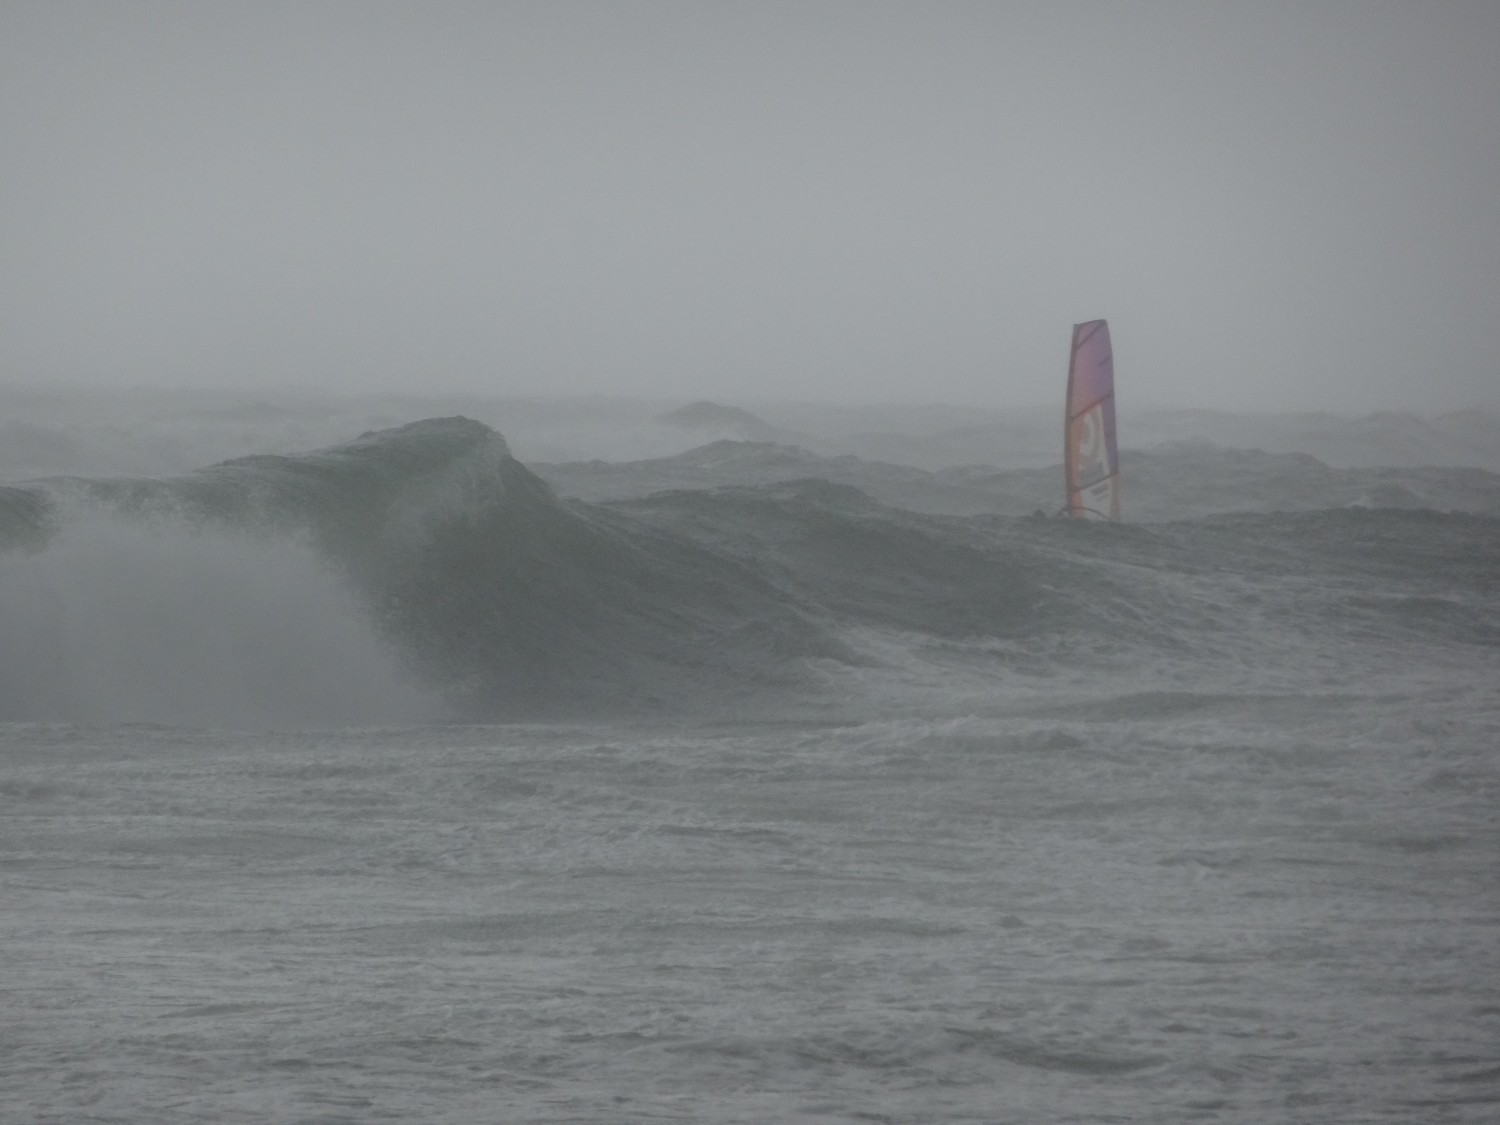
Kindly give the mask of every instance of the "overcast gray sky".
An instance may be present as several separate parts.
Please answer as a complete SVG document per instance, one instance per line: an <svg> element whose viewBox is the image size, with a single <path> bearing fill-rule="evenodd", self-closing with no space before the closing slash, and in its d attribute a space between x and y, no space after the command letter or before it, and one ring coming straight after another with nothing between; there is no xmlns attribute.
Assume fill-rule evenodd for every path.
<svg viewBox="0 0 1500 1125"><path fill-rule="evenodd" d="M1121 399L1222 408L1373 410L1500 406L1500 3L1371 0L916 3L844 2L245 3L7 2L0 12L0 380L18 382L438 390L674 397L956 401L988 406L1059 401L1071 323L1103 316L1112 322Z"/></svg>

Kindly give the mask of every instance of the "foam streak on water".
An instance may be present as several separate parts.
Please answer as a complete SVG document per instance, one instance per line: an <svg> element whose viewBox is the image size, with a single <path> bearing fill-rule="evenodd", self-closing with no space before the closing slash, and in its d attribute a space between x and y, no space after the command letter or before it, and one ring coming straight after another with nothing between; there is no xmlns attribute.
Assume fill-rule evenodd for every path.
<svg viewBox="0 0 1500 1125"><path fill-rule="evenodd" d="M1 872L0 1099L9 1121L535 1122L1144 1121L1489 1121L1500 1106L1500 842L1495 825L1500 707L1480 680L1401 696L1157 694L1032 703L1010 715L847 725L471 727L255 737L168 727L0 727Z"/></svg>

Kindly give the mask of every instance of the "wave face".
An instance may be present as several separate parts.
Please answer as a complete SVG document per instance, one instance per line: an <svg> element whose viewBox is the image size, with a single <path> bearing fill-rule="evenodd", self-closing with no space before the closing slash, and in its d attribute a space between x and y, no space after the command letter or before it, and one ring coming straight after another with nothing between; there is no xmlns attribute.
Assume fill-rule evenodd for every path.
<svg viewBox="0 0 1500 1125"><path fill-rule="evenodd" d="M1495 664L1500 640L1500 520L1417 510L1353 509L1211 517L1162 525L1095 527L1054 520L928 515L886 506L847 486L812 480L668 493L603 505L561 500L484 424L454 417L413 423L310 455L247 457L163 479L53 479L0 490L0 621L8 637L0 711L5 718L139 718L231 723L394 721L440 702L452 714L483 719L670 713L751 714L843 705L877 710L885 699L978 707L1006 692L1082 682L1101 672L1140 678L1143 690L1278 690L1315 681L1330 688L1409 667L1415 653L1433 668Z"/></svg>
<svg viewBox="0 0 1500 1125"><path fill-rule="evenodd" d="M41 559L78 540L68 530L103 517L163 530L180 539L206 536L243 545L246 535L310 550L340 577L359 613L397 650L408 673L464 715L518 717L657 710L790 686L788 668L801 658L838 655L839 647L801 611L740 563L628 523L606 512L560 502L547 486L512 458L501 436L479 423L452 417L369 434L341 447L302 456L253 456L166 479L52 480L18 490L1 513L7 543L35 546L50 522L55 539ZM65 585L49 595L64 620L77 615L85 595ZM198 601L195 612L215 613L187 583L181 596ZM14 589L24 569L13 555L7 580ZM32 591L12 595L12 603L40 597Z"/></svg>

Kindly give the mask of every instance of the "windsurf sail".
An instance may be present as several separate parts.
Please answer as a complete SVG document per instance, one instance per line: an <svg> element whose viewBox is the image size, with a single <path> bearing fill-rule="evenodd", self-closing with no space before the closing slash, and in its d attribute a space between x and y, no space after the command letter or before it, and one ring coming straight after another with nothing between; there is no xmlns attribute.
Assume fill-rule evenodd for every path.
<svg viewBox="0 0 1500 1125"><path fill-rule="evenodd" d="M1068 382L1065 433L1066 512L1073 518L1116 520L1120 519L1119 465L1117 448L1112 353L1107 322L1101 319L1074 325Z"/></svg>

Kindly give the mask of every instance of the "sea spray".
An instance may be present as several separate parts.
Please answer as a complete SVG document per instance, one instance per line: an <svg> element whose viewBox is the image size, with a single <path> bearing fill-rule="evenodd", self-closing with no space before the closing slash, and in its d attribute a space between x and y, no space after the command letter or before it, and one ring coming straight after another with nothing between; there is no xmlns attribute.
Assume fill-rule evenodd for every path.
<svg viewBox="0 0 1500 1125"><path fill-rule="evenodd" d="M304 542L156 518L140 521L94 509L70 517L43 551L0 554L0 718L7 720L146 721L224 726L277 727L422 721L439 715L433 701L411 684L388 640L380 635L357 595L326 561Z"/></svg>

